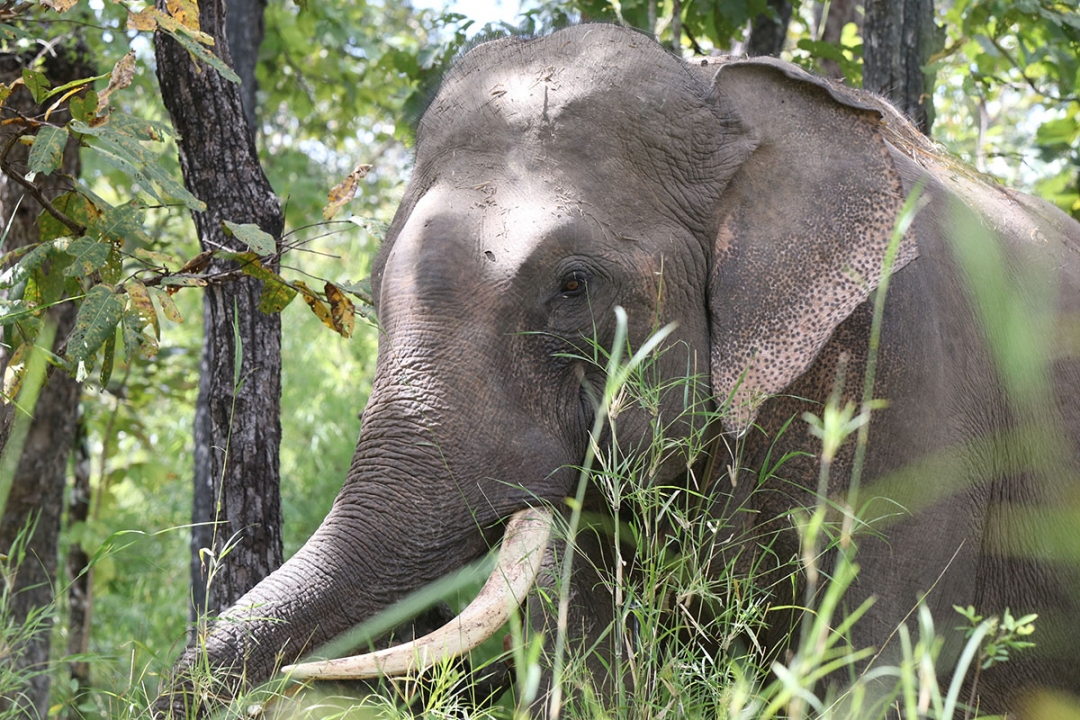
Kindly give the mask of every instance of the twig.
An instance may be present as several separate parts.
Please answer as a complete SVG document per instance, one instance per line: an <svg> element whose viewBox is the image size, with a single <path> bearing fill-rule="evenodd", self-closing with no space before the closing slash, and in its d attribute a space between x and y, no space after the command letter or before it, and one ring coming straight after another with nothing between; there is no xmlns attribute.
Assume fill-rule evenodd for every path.
<svg viewBox="0 0 1080 720"><path fill-rule="evenodd" d="M1077 96L1063 97L1049 93L1041 89L1036 85L1035 81L1026 74L1021 66L1003 46L993 37L986 36L993 45L1020 75L1029 87L1037 94L1058 103L1066 103L1078 100ZM999 80L1002 84L1011 85L1013 84L1003 80Z"/></svg>
<svg viewBox="0 0 1080 720"><path fill-rule="evenodd" d="M80 237L86 234L86 227L78 223L56 208L34 183L26 180L24 176L13 168L6 158L19 139L20 135L15 135L6 145L0 155L0 169L10 178L24 187L41 206L60 222L70 229L75 234Z"/></svg>

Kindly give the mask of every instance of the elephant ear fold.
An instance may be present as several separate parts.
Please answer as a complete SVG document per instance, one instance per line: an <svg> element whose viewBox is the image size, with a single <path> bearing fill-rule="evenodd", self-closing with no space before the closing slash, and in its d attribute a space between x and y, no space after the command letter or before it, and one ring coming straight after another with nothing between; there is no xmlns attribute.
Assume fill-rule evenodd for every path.
<svg viewBox="0 0 1080 720"><path fill-rule="evenodd" d="M781 393L808 369L836 328L877 288L891 233L904 199L901 181L882 135L881 113L849 93L779 61L757 60L723 64L712 79L723 117L738 116L754 147L721 194L718 206L718 227L709 284L712 383L717 398L731 400L724 425L728 431L745 432L754 420L763 398ZM905 237L892 270L898 270L917 256L914 239Z"/></svg>

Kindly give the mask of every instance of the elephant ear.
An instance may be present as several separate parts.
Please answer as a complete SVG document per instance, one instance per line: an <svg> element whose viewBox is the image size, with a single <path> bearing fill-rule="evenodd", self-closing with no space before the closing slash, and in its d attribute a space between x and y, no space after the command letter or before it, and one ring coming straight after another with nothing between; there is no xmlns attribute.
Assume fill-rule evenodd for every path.
<svg viewBox="0 0 1080 720"><path fill-rule="evenodd" d="M738 116L753 148L719 197L717 234L709 285L712 383L718 399L732 398L725 423L727 431L746 432L765 397L780 393L809 368L838 325L878 286L887 245L904 198L900 178L881 134L881 113L845 90L835 88L785 63L761 59L721 65L712 79L723 117ZM898 270L917 255L914 241L905 237L893 269Z"/></svg>

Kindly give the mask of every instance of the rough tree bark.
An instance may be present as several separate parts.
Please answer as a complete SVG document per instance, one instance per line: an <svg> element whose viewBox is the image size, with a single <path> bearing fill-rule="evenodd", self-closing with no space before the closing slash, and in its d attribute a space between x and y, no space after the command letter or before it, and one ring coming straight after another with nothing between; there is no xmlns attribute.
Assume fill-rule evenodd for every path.
<svg viewBox="0 0 1080 720"><path fill-rule="evenodd" d="M67 463L74 441L80 386L66 372L50 370L37 401L0 522L0 552L6 553L23 527L36 518L36 525L27 547L27 555L16 576L12 606L14 622L23 623L29 614L53 602L58 561L58 545ZM17 705L17 717L47 718L50 674L44 671L48 664L52 622L48 620L26 646L4 656L0 662L14 662L18 667L38 669L25 693L16 698L0 698L0 710ZM42 208L25 193L25 189L5 175L0 175L0 216L8 231L3 251L38 242L37 218ZM47 75L55 85L94 75L84 47L75 43L61 43L45 58ZM39 181L44 194L50 199L72 188L72 179L81 172L77 142L69 138L60 170ZM55 306L47 315L57 326L52 350L57 351L73 328L77 310L72 302ZM20 87L4 104L30 118L43 114L46 109L35 104L28 91ZM13 54L0 57L0 81L9 84L20 75L24 63L32 58ZM25 173L28 148L16 143L5 159L17 171ZM12 133L23 131L17 124L0 128L0 146L5 146ZM9 428L12 418L11 405L5 406L3 424ZM57 122L66 122L66 108L53 114Z"/></svg>
<svg viewBox="0 0 1080 720"><path fill-rule="evenodd" d="M205 342L200 360L200 387L195 410L194 435L192 527L190 544L191 552L191 602L188 615L192 623L191 641L196 640L197 620L211 610L221 609L217 604L208 608L205 564L200 550L214 546L215 528L215 509L217 498L214 467L210 451L213 444L209 402L213 343ZM256 131L256 70L258 51L264 36L264 22L265 0L226 0L226 30L229 50L234 68L241 80L240 92L248 128L253 138Z"/></svg>
<svg viewBox="0 0 1080 720"><path fill-rule="evenodd" d="M226 29L229 48L233 63L233 67L242 82L240 88L245 115L249 128L254 134L256 127L256 95L257 91L256 72L259 48L265 33L264 14L267 0L227 0Z"/></svg>
<svg viewBox="0 0 1080 720"><path fill-rule="evenodd" d="M913 120L924 134L929 135L933 121L932 92L933 80L924 75L923 68L934 51L940 46L939 31L934 22L933 0L866 0L863 32L864 42L863 88L886 96Z"/></svg>
<svg viewBox="0 0 1080 720"><path fill-rule="evenodd" d="M789 24L792 16L792 4L787 0L767 0L772 13L763 13L754 18L751 23L751 30L746 49L747 54L751 56L778 56L783 49Z"/></svg>
<svg viewBox="0 0 1080 720"><path fill-rule="evenodd" d="M212 585L208 588L207 607L212 610L227 607L282 562L282 552L278 452L280 440L280 318L276 315L264 315L257 309L262 283L246 276L236 281L206 288L204 299L204 351L199 403L207 409L204 416L196 418L196 453L205 453L211 468L209 476L215 521L211 548L218 564ZM187 188L207 204L206 212L195 213L195 223L203 249L247 249L223 233L222 220L255 224L278 239L284 225L282 210L262 170L244 112L240 89L208 66L198 67L188 52L160 31L155 40L158 76L165 104L179 137L180 160ZM200 28L216 38L215 53L232 65L225 29L225 10L223 0L200 3ZM239 356L239 371L234 378L234 361Z"/></svg>
<svg viewBox="0 0 1080 720"><path fill-rule="evenodd" d="M820 31L820 40L829 43L840 43L843 29L849 23L855 23L862 30L862 16L858 11L861 4L856 0L833 0L827 5L829 13L825 14L825 3L815 3L815 10L816 22L819 28L824 21L824 26ZM830 77L841 79L845 78L839 64L832 60L823 59L820 64L824 73Z"/></svg>
<svg viewBox="0 0 1080 720"><path fill-rule="evenodd" d="M89 651L90 633L92 614L92 569L89 565L90 557L83 546L78 542L71 544L66 563L70 584L68 588L68 628L67 653L71 656L86 655ZM84 420L78 419L74 441L73 479L68 507L67 528L90 520L91 492L91 460ZM72 720L79 720L83 715L78 709L80 697L90 689L90 664L83 659L69 663L72 682L72 703L66 710L66 717Z"/></svg>

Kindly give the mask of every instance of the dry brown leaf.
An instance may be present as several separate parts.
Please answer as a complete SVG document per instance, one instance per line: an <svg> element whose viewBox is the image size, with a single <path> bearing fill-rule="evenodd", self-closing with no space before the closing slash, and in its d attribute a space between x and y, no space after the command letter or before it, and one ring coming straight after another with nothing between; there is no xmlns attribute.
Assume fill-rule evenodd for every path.
<svg viewBox="0 0 1080 720"><path fill-rule="evenodd" d="M41 0L41 4L54 10L59 13L63 13L69 10L77 4L78 0Z"/></svg>
<svg viewBox="0 0 1080 720"><path fill-rule="evenodd" d="M156 30L158 23L158 11L153 7L148 7L137 13L129 13L127 24L128 30L145 31L152 31Z"/></svg>
<svg viewBox="0 0 1080 720"><path fill-rule="evenodd" d="M364 178L371 169L371 165L361 163L339 184L330 190L328 197L328 204L323 210L323 220L331 220L343 206L353 199L359 186L359 181Z"/></svg>
<svg viewBox="0 0 1080 720"><path fill-rule="evenodd" d="M194 274L200 272L207 267L213 255L213 251L203 251L190 260L181 267L177 274L182 274L189 273Z"/></svg>
<svg viewBox="0 0 1080 720"><path fill-rule="evenodd" d="M349 338L353 335L355 319L353 303L348 298L341 289L329 282L325 282L325 294L330 307L334 329L345 338Z"/></svg>
<svg viewBox="0 0 1080 720"><path fill-rule="evenodd" d="M334 323L332 314L330 309L324 301L302 281L298 280L293 282L293 286L300 291L303 296L305 301L320 320L330 329L337 331Z"/></svg>
<svg viewBox="0 0 1080 720"><path fill-rule="evenodd" d="M117 62L112 70L107 88L99 94L98 99L97 112L100 113L108 104L108 98L112 92L128 87L132 82L135 72L135 51L130 51Z"/></svg>

